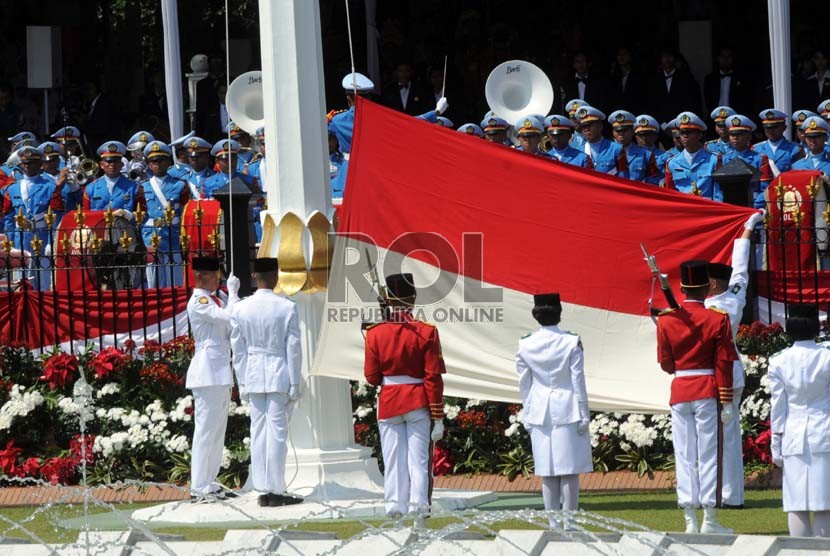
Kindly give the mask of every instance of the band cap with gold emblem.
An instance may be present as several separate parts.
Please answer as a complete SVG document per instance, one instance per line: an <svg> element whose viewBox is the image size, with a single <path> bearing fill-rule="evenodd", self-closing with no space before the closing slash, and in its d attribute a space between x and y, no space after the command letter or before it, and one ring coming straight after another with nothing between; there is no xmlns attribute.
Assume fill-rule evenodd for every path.
<svg viewBox="0 0 830 556"><path fill-rule="evenodd" d="M602 121L606 119L606 115L602 112L594 107L584 105L576 111L576 116L580 124L590 123L596 121Z"/></svg>
<svg viewBox="0 0 830 556"><path fill-rule="evenodd" d="M51 141L47 141L39 145L37 148L41 150L43 154L44 159L49 160L62 157L62 149L61 145L56 142Z"/></svg>
<svg viewBox="0 0 830 556"><path fill-rule="evenodd" d="M34 142L37 140L35 135L31 132L26 131L22 131L12 136L7 138L12 147L16 144L22 141L27 140Z"/></svg>
<svg viewBox="0 0 830 556"><path fill-rule="evenodd" d="M551 135L558 135L566 133L572 133L575 127L574 123L567 117L559 114L553 114L545 118L544 122L547 132Z"/></svg>
<svg viewBox="0 0 830 556"><path fill-rule="evenodd" d="M442 116L438 116L436 119L436 125L447 128L452 129L455 127L453 122L448 118Z"/></svg>
<svg viewBox="0 0 830 556"><path fill-rule="evenodd" d="M172 150L167 144L161 141L154 140L145 146L143 151L144 157L149 160L154 158L165 157L172 158Z"/></svg>
<svg viewBox="0 0 830 556"><path fill-rule="evenodd" d="M485 134L489 134L509 130L510 125L507 121L497 115L491 110L486 113L483 119L480 123L480 126Z"/></svg>
<svg viewBox="0 0 830 556"><path fill-rule="evenodd" d="M804 121L801 125L802 131L807 135L828 135L830 132L830 124L820 117L816 116L811 116Z"/></svg>
<svg viewBox="0 0 830 556"><path fill-rule="evenodd" d="M372 92L374 89L374 84L368 77L358 72L350 73L343 77L341 81L341 85L343 89L347 94L355 91L359 94Z"/></svg>
<svg viewBox="0 0 830 556"><path fill-rule="evenodd" d="M809 110L801 109L796 111L792 115L792 121L800 127L807 118L819 115Z"/></svg>
<svg viewBox="0 0 830 556"><path fill-rule="evenodd" d="M413 275L410 273L388 275L385 279L386 283L387 295L390 299L406 299L416 296Z"/></svg>
<svg viewBox="0 0 830 556"><path fill-rule="evenodd" d="M749 118L743 115L736 114L726 119L726 123L730 133L750 133L757 128L756 124Z"/></svg>
<svg viewBox="0 0 830 556"><path fill-rule="evenodd" d="M714 121L716 125L720 124L725 125L724 123L727 118L736 114L736 111L732 108L728 106L723 105L715 108L710 114L710 118Z"/></svg>
<svg viewBox="0 0 830 556"><path fill-rule="evenodd" d="M265 126L261 126L256 129L255 134L256 139L260 141L264 141L265 139Z"/></svg>
<svg viewBox="0 0 830 556"><path fill-rule="evenodd" d="M192 270L197 271L220 271L220 265L218 257L211 255L206 255L204 256L196 256L192 258L191 263Z"/></svg>
<svg viewBox="0 0 830 556"><path fill-rule="evenodd" d="M777 125L786 124L788 116L785 112L772 108L771 108L760 111L759 116L763 127L772 127Z"/></svg>
<svg viewBox="0 0 830 556"><path fill-rule="evenodd" d="M39 148L31 146L27 146L18 149L15 153L16 153L21 163L39 161L43 160L43 152Z"/></svg>
<svg viewBox="0 0 830 556"><path fill-rule="evenodd" d="M103 143L97 150L97 155L101 158L121 158L126 155L127 150L125 145L119 141L114 141L110 140Z"/></svg>
<svg viewBox="0 0 830 556"><path fill-rule="evenodd" d="M527 115L518 119L515 125L516 132L518 136L527 135L541 135L543 132L543 123L537 115Z"/></svg>
<svg viewBox="0 0 830 556"><path fill-rule="evenodd" d="M679 130L691 130L706 131L707 127L701 118L694 113L689 111L683 111L676 118Z"/></svg>
<svg viewBox="0 0 830 556"><path fill-rule="evenodd" d="M194 136L185 141L183 144L184 147L191 156L196 155L200 153L205 152L209 153L211 151L212 145L207 141L199 137Z"/></svg>
<svg viewBox="0 0 830 556"><path fill-rule="evenodd" d="M77 127L69 125L60 128L55 132L51 136L51 138L58 142L65 143L71 141L78 141L80 137L80 131Z"/></svg>
<svg viewBox="0 0 830 556"><path fill-rule="evenodd" d="M580 108L590 106L587 102L581 99L573 99L566 102L565 109L571 118L575 118L576 114Z"/></svg>
<svg viewBox="0 0 830 556"><path fill-rule="evenodd" d="M692 260L681 263L680 267L681 287L688 288L692 288L709 287L709 277L707 269L708 262L701 260Z"/></svg>
<svg viewBox="0 0 830 556"><path fill-rule="evenodd" d="M624 110L617 110L608 115L608 121L612 126L613 129L618 130L626 128L632 128L634 125L636 120L635 116L631 112Z"/></svg>
<svg viewBox="0 0 830 556"><path fill-rule="evenodd" d="M130 137L127 143L127 150L131 152L142 149L149 143L155 140L154 136L150 133L146 131L138 131Z"/></svg>
<svg viewBox="0 0 830 556"><path fill-rule="evenodd" d="M240 149L240 144L234 140L222 139L215 143L210 152L211 155L218 158L226 158L230 155L238 154Z"/></svg>
<svg viewBox="0 0 830 556"><path fill-rule="evenodd" d="M830 99L826 99L821 102L818 106L817 111L822 118L826 118L830 117Z"/></svg>
<svg viewBox="0 0 830 556"><path fill-rule="evenodd" d="M646 114L641 114L636 117L636 122L634 130L635 134L640 133L646 133L651 132L658 133L660 129L658 121L650 115Z"/></svg>
<svg viewBox="0 0 830 556"><path fill-rule="evenodd" d="M461 126L456 130L457 132L475 136L480 138L484 138L484 133L482 129L478 125L474 123L466 123Z"/></svg>

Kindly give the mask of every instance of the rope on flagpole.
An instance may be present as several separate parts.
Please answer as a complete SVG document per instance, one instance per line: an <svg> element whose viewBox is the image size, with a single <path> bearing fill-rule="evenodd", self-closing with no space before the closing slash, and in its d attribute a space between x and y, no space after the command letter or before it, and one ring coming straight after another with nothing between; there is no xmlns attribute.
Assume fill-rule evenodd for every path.
<svg viewBox="0 0 830 556"><path fill-rule="evenodd" d="M349 48L351 67L352 85L355 98L357 95L357 88L355 72L355 62L353 48L353 41L351 28L349 4L349 0L344 0L345 2L347 26L347 30L349 43Z"/></svg>
<svg viewBox="0 0 830 556"><path fill-rule="evenodd" d="M227 157L228 163L227 167L228 177L229 201L229 214L226 216L231 219L230 224L227 228L229 231L229 236L227 239L227 245L229 248L229 257L230 261L228 265L230 275L234 274L234 249L233 232L234 228L232 220L233 208L232 174L233 170L232 166L233 160L231 150L231 128L227 125L227 146L229 150ZM226 62L226 91L228 91L230 86L230 62L229 51L230 47L229 34L229 1L225 0L225 40Z"/></svg>

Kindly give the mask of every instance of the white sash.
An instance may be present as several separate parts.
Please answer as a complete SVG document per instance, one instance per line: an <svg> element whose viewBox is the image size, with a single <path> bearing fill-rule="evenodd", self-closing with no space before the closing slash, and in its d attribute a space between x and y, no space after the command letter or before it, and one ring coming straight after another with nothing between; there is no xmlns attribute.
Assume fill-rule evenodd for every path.
<svg viewBox="0 0 830 556"><path fill-rule="evenodd" d="M160 185L162 181L160 178L154 176L149 179L149 182L153 190L162 206L165 211L170 203L168 201L163 193Z"/></svg>

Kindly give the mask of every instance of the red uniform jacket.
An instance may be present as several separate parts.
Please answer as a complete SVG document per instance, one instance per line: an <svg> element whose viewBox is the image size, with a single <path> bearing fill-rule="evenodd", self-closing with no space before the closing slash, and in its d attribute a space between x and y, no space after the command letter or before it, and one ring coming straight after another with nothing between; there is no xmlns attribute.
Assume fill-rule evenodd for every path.
<svg viewBox="0 0 830 556"><path fill-rule="evenodd" d="M378 404L377 419L388 419L421 408L428 408L432 419L443 419L443 381L441 375L446 373L437 329L432 325L414 319L409 312L396 314L393 321L374 325L367 330L366 339L364 372L366 380L370 385L381 386L384 376L398 376L403 375L424 380L422 384L383 385Z"/></svg>
<svg viewBox="0 0 830 556"><path fill-rule="evenodd" d="M728 315L718 309L706 309L702 301L684 300L680 309L666 312L659 317L657 325L657 339L658 361L665 372L672 374L679 370L714 369L714 375L676 377L672 380L670 405L713 397L724 403L732 401L732 375L733 363L738 357L734 344Z"/></svg>

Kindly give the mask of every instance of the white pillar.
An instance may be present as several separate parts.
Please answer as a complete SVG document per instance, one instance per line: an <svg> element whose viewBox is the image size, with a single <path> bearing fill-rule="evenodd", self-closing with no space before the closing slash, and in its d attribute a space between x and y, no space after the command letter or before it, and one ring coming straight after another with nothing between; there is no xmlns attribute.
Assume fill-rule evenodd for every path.
<svg viewBox="0 0 830 556"><path fill-rule="evenodd" d="M168 116L171 140L183 136L183 119L182 78L180 55L179 30L177 6L177 0L162 0L161 7L164 36L165 82Z"/></svg>
<svg viewBox="0 0 830 556"><path fill-rule="evenodd" d="M789 0L768 0L768 25L769 29L772 78L774 99L774 107L788 114L792 112L791 81L790 36L790 23ZM788 135L792 119L788 118Z"/></svg>
<svg viewBox="0 0 830 556"><path fill-rule="evenodd" d="M273 0L259 2L264 114L267 146L265 187L268 197L268 212L277 223L289 212L294 213L305 223L316 210L330 217L331 211L327 134L325 127L325 106L319 6L317 0ZM315 353L322 322L325 292L313 294L297 293L291 297L298 305L302 335L307 389L292 418L290 439L296 451L296 468L293 449L289 448L285 479L290 482L297 468L297 475L288 490L305 495L314 492L314 496L329 500L363 498L369 493L376 495L383 490L376 460L370 457L370 449L354 445L350 389L348 380L307 376Z"/></svg>

